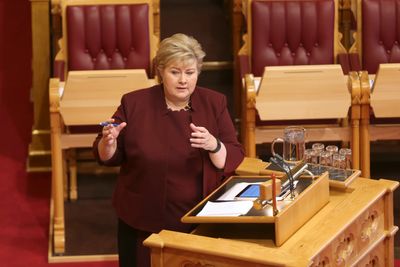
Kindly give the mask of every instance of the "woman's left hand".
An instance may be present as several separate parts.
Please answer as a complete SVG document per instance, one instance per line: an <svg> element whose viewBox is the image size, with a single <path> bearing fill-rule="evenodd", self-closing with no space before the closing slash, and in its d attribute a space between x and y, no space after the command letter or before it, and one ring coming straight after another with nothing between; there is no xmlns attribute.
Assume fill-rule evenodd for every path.
<svg viewBox="0 0 400 267"><path fill-rule="evenodd" d="M209 132L205 127L197 126L192 123L190 123L190 127L192 131L190 140L192 148L193 147L198 148L202 148L205 150L209 151L213 151L218 145L216 138L211 134Z"/></svg>

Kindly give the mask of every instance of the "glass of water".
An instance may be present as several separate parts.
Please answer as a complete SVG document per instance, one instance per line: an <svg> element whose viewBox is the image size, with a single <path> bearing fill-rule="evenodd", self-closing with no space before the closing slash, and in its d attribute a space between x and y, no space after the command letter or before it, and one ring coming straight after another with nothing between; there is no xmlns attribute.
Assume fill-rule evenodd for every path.
<svg viewBox="0 0 400 267"><path fill-rule="evenodd" d="M339 154L340 154L344 155L346 164L345 162L346 167L344 168L348 169L351 169L352 167L352 150L349 148L342 148L339 150Z"/></svg>

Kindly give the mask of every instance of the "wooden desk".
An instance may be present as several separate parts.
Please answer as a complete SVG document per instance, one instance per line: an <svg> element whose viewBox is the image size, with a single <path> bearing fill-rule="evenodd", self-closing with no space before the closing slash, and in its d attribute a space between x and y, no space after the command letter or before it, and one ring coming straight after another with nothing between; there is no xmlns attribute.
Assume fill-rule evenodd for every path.
<svg viewBox="0 0 400 267"><path fill-rule="evenodd" d="M143 243L151 249L152 267L171 266L291 266L295 267L304 266L373 266L393 266L394 256L394 236L399 227L393 225L393 191L399 186L398 182L387 180L374 180L362 178L358 178L347 191L331 191L329 203L312 218L280 247L275 247L273 240L236 240L219 238L218 233L212 225L201 225L193 234L187 234L164 230L157 234L153 234Z"/></svg>
<svg viewBox="0 0 400 267"><path fill-rule="evenodd" d="M91 147L97 133L87 133L73 134L67 131L67 127L73 126L92 125L97 125L102 121L109 119L117 109L123 94L135 90L149 87L155 84L154 79L148 79L145 70L107 70L105 71L77 71L69 72L67 80L63 89L58 79L51 79L49 91L50 97L50 114L51 136L52 166L52 208L51 231L54 247L54 254L65 253L64 199L66 174L65 150L70 148L85 147Z"/></svg>

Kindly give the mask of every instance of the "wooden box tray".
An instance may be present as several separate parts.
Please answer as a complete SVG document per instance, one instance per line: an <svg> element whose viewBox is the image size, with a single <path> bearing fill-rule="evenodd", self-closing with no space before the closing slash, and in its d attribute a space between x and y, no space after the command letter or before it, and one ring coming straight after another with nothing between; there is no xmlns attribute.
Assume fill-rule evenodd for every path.
<svg viewBox="0 0 400 267"><path fill-rule="evenodd" d="M257 209L253 207L245 214L238 216L197 216L202 210L208 202L216 203L229 190L239 183L256 183L268 181L271 176L233 176L228 179L219 187L180 219L185 223L204 224L222 229L217 232L221 235L218 237L232 237L232 233L236 238L245 239L264 238L273 239L276 245L280 246L306 222L324 206L329 202L329 186L328 171L314 179L304 176L299 177L294 197L288 196L284 199L277 202L278 213L274 215L273 209L271 205L267 205L261 209ZM235 200L236 203L242 200Z"/></svg>

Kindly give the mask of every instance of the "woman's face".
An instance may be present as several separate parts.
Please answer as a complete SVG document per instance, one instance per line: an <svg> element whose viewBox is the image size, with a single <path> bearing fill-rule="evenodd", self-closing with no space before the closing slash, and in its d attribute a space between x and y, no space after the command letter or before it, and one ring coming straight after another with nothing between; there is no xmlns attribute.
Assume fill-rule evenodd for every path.
<svg viewBox="0 0 400 267"><path fill-rule="evenodd" d="M197 81L198 77L197 60L190 60L188 61L175 61L167 65L164 69L160 71L164 87L164 93L168 100L176 102L181 102L188 101L195 88Z"/></svg>

